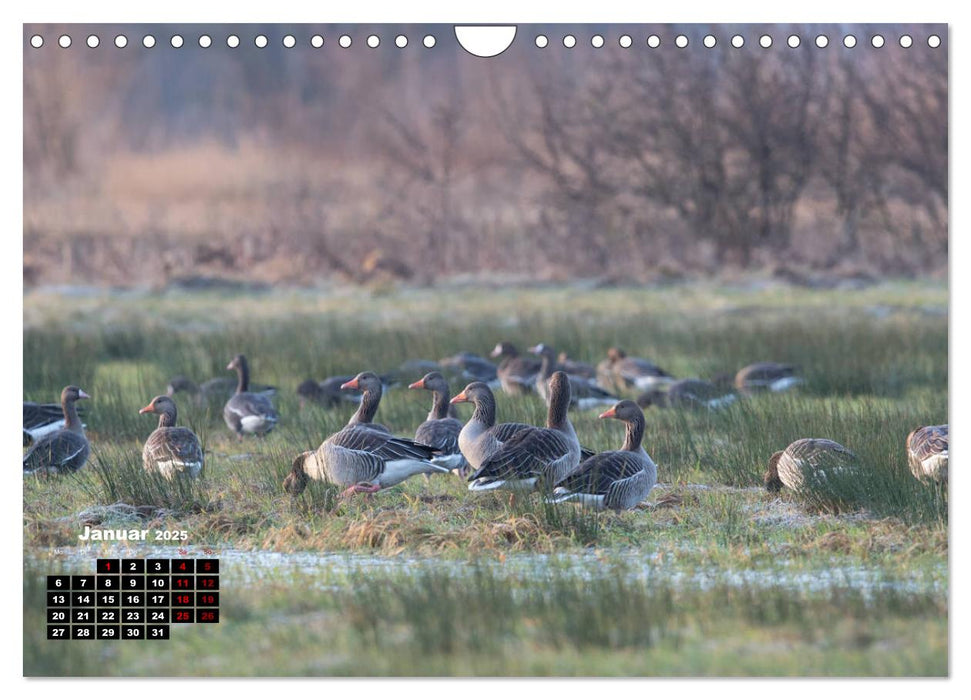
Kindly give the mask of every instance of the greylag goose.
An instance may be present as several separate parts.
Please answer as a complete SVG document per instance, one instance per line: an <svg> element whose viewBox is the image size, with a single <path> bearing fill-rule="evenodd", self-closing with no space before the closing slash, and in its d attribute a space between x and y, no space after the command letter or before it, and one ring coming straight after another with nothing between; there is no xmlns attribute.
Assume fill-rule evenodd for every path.
<svg viewBox="0 0 971 700"><path fill-rule="evenodd" d="M503 357L497 369L497 376L504 391L511 395L523 395L531 392L535 384L536 376L540 370L541 362L537 359L521 356L515 346L508 342L503 341L497 344L490 354L492 358Z"/></svg>
<svg viewBox="0 0 971 700"><path fill-rule="evenodd" d="M322 443L316 450L302 453L293 461L291 472L283 482L284 489L293 496L303 492L310 479L326 481L345 488L341 498L360 492L371 493L393 486L416 474L448 473L450 468L429 462L436 449L405 438L396 437L370 423L352 422Z"/></svg>
<svg viewBox="0 0 971 700"><path fill-rule="evenodd" d="M473 469L478 469L482 463L498 451L504 442L521 430L535 428L523 423L508 423L496 424L496 407L494 395L488 385L482 382L472 382L461 392L450 400L451 405L470 401L474 406L473 414L459 433L459 448L468 463Z"/></svg>
<svg viewBox="0 0 971 700"><path fill-rule="evenodd" d="M597 378L600 385L608 389L619 391L634 388L645 391L673 382L674 378L654 363L642 358L628 356L624 350L613 346L607 352L607 358L599 363L597 367Z"/></svg>
<svg viewBox="0 0 971 700"><path fill-rule="evenodd" d="M301 409L308 401L327 408L332 408L349 403L360 404L361 396L355 396L341 390L341 386L354 378L349 376L333 376L319 382L312 379L305 380L297 388Z"/></svg>
<svg viewBox="0 0 971 700"><path fill-rule="evenodd" d="M501 488L514 491L527 491L539 488L549 488L577 468L580 462L581 450L576 434L568 416L570 400L570 381L565 373L557 370L550 380L550 400L546 427L520 430L504 442L498 450L484 461L478 469L468 477L470 491L487 491Z"/></svg>
<svg viewBox="0 0 971 700"><path fill-rule="evenodd" d="M183 392L191 396L194 402L199 405L212 401L224 402L234 395L238 382L228 377L221 377L208 380L199 385L182 375L177 375L170 380L166 390L166 395L174 398L177 393ZM271 398L277 394L277 388L272 386L254 383L249 386L249 391Z"/></svg>
<svg viewBox="0 0 971 700"><path fill-rule="evenodd" d="M735 386L741 393L748 395L762 391L781 392L800 384L803 380L796 375L798 368L793 365L770 362L761 362L751 364L739 370L735 377Z"/></svg>
<svg viewBox="0 0 971 700"><path fill-rule="evenodd" d="M198 477L204 465L204 454L198 437L190 428L176 426L177 416L177 407L172 398L166 395L156 396L147 406L139 410L140 414L150 413L159 415L158 427L152 432L145 442L142 455L145 472L156 473L169 480L178 477Z"/></svg>
<svg viewBox="0 0 971 700"><path fill-rule="evenodd" d="M238 380L235 394L226 403L222 412L227 425L241 439L246 434L264 435L270 432L277 424L279 417L270 400L266 395L249 392L249 370L245 355L239 354L228 364L227 370L236 370Z"/></svg>
<svg viewBox="0 0 971 700"><path fill-rule="evenodd" d="M64 426L37 439L23 457L23 473L51 474L77 471L83 467L90 453L90 446L84 432L84 428L80 420L75 402L79 400L90 398L84 391L75 386L68 386L63 389L61 396L61 403Z"/></svg>
<svg viewBox="0 0 971 700"><path fill-rule="evenodd" d="M361 425L390 435L390 431L386 426L372 422L378 409L383 393L384 384L381 378L373 372L365 371L340 385L340 391L358 391L362 392L358 409L350 418L347 425Z"/></svg>
<svg viewBox="0 0 971 700"><path fill-rule="evenodd" d="M830 477L847 473L855 468L858 459L854 453L840 444L828 439L804 438L792 442L785 450L774 453L770 458L767 471L764 476L764 484L767 490L776 492L783 486L795 491L814 488L826 485Z"/></svg>
<svg viewBox="0 0 971 700"><path fill-rule="evenodd" d="M471 352L461 352L449 357L439 360L439 365L444 369L458 372L466 382L479 381L489 384L497 381L497 366L487 359Z"/></svg>
<svg viewBox="0 0 971 700"><path fill-rule="evenodd" d="M23 446L28 446L38 439L48 434L65 427L64 414L62 405L54 403L40 403L23 401ZM82 411L78 408L78 414L83 415Z"/></svg>
<svg viewBox="0 0 971 700"><path fill-rule="evenodd" d="M557 369L565 371L568 375L582 377L589 380L595 380L597 375L597 370L594 366L584 362L570 359L566 352L560 352L557 361Z"/></svg>
<svg viewBox="0 0 971 700"><path fill-rule="evenodd" d="M933 426L927 426L916 429L909 434L906 441L908 460L911 471L916 478L922 481L929 479L944 483L948 481L949 424Z"/></svg>
<svg viewBox="0 0 971 700"><path fill-rule="evenodd" d="M450 392L447 382L440 372L435 371L427 374L419 380L409 385L409 389L422 389L432 392L433 396L432 408L426 419L416 430L415 439L417 443L434 447L438 455L432 459L434 463L457 470L460 476L465 476L463 471L469 467L459 448L459 435L463 427L462 423L452 415L454 408L450 403Z"/></svg>
<svg viewBox="0 0 971 700"><path fill-rule="evenodd" d="M576 471L569 474L555 485L550 502L557 503L573 502L594 510L612 509L618 511L633 508L645 499L656 483L657 467L642 446L645 423L643 412L633 401L623 400L600 415L599 419L612 418L622 421L626 424L626 438L620 450L603 452L583 461Z"/></svg>
<svg viewBox="0 0 971 700"><path fill-rule="evenodd" d="M567 374L570 385L570 405L583 409L587 409L601 405L611 405L620 400L584 378ZM541 357L541 366L536 378L535 387L536 391L546 404L550 404L550 380L554 372L556 361L556 351L547 345L541 343L528 349Z"/></svg>
<svg viewBox="0 0 971 700"><path fill-rule="evenodd" d="M710 382L695 378L678 380L669 385L666 390L656 388L642 394L636 399L636 404L644 409L652 405L661 408L676 408L716 410L731 405L737 398L733 391L724 387L721 382Z"/></svg>

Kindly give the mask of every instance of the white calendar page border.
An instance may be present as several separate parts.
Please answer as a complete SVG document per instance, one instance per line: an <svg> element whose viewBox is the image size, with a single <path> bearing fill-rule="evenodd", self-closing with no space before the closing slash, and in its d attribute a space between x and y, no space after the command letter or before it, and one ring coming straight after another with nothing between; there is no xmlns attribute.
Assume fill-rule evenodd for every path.
<svg viewBox="0 0 971 700"><path fill-rule="evenodd" d="M950 131L953 190L967 196L971 111L968 100L970 25L951 1L850 3L845 0L804 0L804 4L743 0L658 3L597 0L588 4L573 2L491 0L477 4L436 1L417 2L374 0L346 4L276 0L263 4L219 1L165 0L156 4L117 1L89 2L52 1L8 2L3 10L0 74L5 95L18 95L18 108L2 109L1 194L6 229L0 237L0 288L8 302L3 306L2 319L12 336L22 322L22 22L357 22L406 23L649 22L950 22L952 125L963 125ZM785 694L793 699L819 694L840 697L876 691L888 699L926 691L938 697L968 696L968 606L962 597L952 595L949 609L951 622L951 681L923 687L927 681L829 681L825 682L737 681L727 684L716 681L543 681L542 689L533 681L414 681L410 682L360 681L283 681L287 693L352 693L360 697L392 693L408 698L412 692L426 698L451 697L458 691L471 700L500 693L512 697L538 692L556 692L565 698L593 693L689 694L739 692L753 698ZM231 680L216 681L184 680L177 685L133 680L60 680L53 683L22 678L22 625L5 625L3 652L3 679L20 680L13 687L36 698L110 697L137 692L139 698L169 698L172 691L220 692L225 683L237 692L251 688L261 695L281 681L265 680L254 686ZM0 363L14 376L0 403L4 444L11 453L1 498L9 529L22 538L22 476L12 468L16 394L22 395L22 335L20 341L0 346ZM971 349L968 292L971 282L959 273L951 281L952 308L949 357L967 358ZM959 508L951 509L951 588L968 596L968 521ZM958 462L963 454L963 434L968 433L969 370L960 363L951 363L950 422L956 426ZM952 235L949 250L951 269L960 271L971 262L968 257L966 208L959 197L950 207ZM951 481L952 504L966 503L971 479L959 466L958 478ZM1 584L5 601L22 600L19 576L8 576Z"/></svg>

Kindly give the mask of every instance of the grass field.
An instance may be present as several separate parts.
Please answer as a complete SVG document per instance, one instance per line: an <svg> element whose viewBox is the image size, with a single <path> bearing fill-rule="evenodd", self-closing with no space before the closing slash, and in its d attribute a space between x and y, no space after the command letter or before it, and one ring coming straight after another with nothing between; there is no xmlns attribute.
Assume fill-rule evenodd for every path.
<svg viewBox="0 0 971 700"><path fill-rule="evenodd" d="M946 675L948 671L948 522L946 493L915 481L908 471L903 441L914 426L948 422L947 290L942 284L903 282L847 291L689 285L650 289L503 289L278 291L234 296L217 293L38 293L25 295L24 398L51 402L68 382L92 394L85 407L93 458L80 474L57 479L25 479L25 673L32 675L530 675ZM438 359L463 349L484 354L502 339L524 346L541 341L595 363L612 344L653 359L675 375L709 377L763 359L801 364L806 382L796 393L752 398L717 414L648 409L645 447L659 465L659 484L644 507L630 513L596 515L469 493L457 478L414 479L375 497L339 502L334 487L316 483L294 500L280 486L293 458L344 425L351 410L299 409L294 387L304 378L393 368L408 358ZM217 627L173 629L173 639L146 656L139 643L90 642L65 649L43 638L43 575L54 570L88 571L97 550L77 550L83 525L187 530L191 549L208 545L225 557L223 619ZM221 408L180 403L180 421L198 432L208 455L203 478L190 486L171 485L141 472L140 447L156 421L136 413L178 373L201 379L219 375L237 351L249 356L254 381L279 385L280 427L265 439L237 442L222 422ZM759 489L768 456L798 437L829 437L855 450L864 468L858 480L841 485L842 505ZM410 435L428 412L429 395L397 388L384 397L377 417L399 434ZM590 411L572 416L581 442L596 450L617 448L623 429ZM539 399L499 396L499 419L541 423L546 413ZM349 557L338 564L297 565L308 553ZM262 552L288 553L267 564Z"/></svg>

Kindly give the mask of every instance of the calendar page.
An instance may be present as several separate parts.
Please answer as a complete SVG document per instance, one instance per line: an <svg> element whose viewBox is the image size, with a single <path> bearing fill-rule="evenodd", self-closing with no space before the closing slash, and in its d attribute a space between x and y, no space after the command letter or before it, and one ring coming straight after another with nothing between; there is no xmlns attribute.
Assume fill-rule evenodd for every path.
<svg viewBox="0 0 971 700"><path fill-rule="evenodd" d="M949 27L945 24L556 23L462 24L23 24L23 675L29 677L945 677L950 674L948 473Z"/></svg>

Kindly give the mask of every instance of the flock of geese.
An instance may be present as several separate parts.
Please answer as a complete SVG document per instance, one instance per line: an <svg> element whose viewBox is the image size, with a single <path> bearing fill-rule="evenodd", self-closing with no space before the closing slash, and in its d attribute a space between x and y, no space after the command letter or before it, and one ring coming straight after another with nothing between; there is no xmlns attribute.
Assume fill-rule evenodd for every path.
<svg viewBox="0 0 971 700"><path fill-rule="evenodd" d="M739 399L767 391L784 391L802 382L792 365L762 362L744 367L732 378L678 380L648 360L611 348L597 367L571 359L543 343L528 349L532 355L521 355L511 343L500 342L490 354L499 364L467 351L436 362L408 361L394 372L382 375L367 371L351 376L305 381L296 389L302 405L311 402L328 408L354 403L358 407L346 425L314 450L298 454L282 486L288 494L299 495L311 480L327 481L344 489L342 497L384 490L416 475L455 472L467 480L469 491L541 492L550 503L575 503L588 509L621 511L640 505L657 482L657 467L642 445L647 407L717 410ZM226 425L239 438L270 433L281 420L273 405L274 386L251 384L246 356L238 355L227 366L237 379L215 378L199 385L184 377L173 378L165 394L157 396L138 413L158 415L158 425L144 443L143 468L167 479L198 477L204 467L204 453L196 433L177 424L176 394L185 393L196 403L225 399L223 414ZM90 396L74 385L63 388L60 405L24 402L24 473L48 475L79 470L88 459L90 448L76 403ZM763 484L772 492L784 486L799 492L836 470L852 467L857 459L850 450L829 439L801 438L770 457ZM412 437L397 436L375 420L384 389L420 372L425 374L408 388L432 393L432 408ZM909 466L916 479L948 483L948 425L915 428L905 440ZM595 454L581 445L569 417L570 408L584 409L607 407L598 417L624 423L625 435L620 448ZM513 395L537 393L549 407L545 426L497 421L494 389ZM452 397L446 375L469 381L463 390ZM472 416L464 423L457 417L456 404L472 403Z"/></svg>

